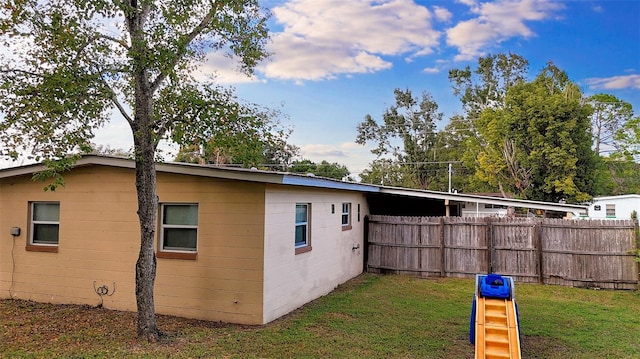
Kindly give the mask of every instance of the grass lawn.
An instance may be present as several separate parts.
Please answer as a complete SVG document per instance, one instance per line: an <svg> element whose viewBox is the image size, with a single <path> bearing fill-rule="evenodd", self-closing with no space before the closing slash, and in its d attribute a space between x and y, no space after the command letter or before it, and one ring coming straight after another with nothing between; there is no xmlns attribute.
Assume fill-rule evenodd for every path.
<svg viewBox="0 0 640 359"><path fill-rule="evenodd" d="M468 342L469 316L475 281L468 279L420 279L404 276L381 276L365 274L341 286L335 291L278 320L263 326L241 326L164 316L157 317L160 327L166 334L160 343L150 344L135 340L135 314L82 306L41 304L14 300L0 300L0 357L66 358L107 357L154 358L161 357L194 358L206 357L221 358L473 358L474 347ZM516 283L516 297L519 303L523 358L640 358L640 293L628 291L605 291L523 284Z"/></svg>

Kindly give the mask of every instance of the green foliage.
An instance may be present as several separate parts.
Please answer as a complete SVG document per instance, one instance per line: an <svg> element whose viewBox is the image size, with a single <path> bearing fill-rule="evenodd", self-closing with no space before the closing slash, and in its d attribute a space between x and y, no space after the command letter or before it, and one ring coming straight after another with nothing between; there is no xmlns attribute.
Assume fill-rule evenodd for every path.
<svg viewBox="0 0 640 359"><path fill-rule="evenodd" d="M515 193L519 198L556 202L563 200L570 202L582 202L588 200L595 189L596 157L591 148L591 138L589 117L591 108L582 104L582 96L577 86L570 81L565 73L550 63L533 82L521 82L509 88L506 95L503 108L493 109L485 109L476 123L476 128L485 146L473 150L477 152L477 164L475 176L507 193Z"/></svg>
<svg viewBox="0 0 640 359"><path fill-rule="evenodd" d="M130 123L136 137L142 130L150 132L154 147L160 139L170 136L179 115L194 115L193 111L185 111L191 107L201 108L204 102L211 99L211 84L199 85L190 74L208 51L215 50L224 51L240 60L240 70L250 74L255 64L267 55L263 48L267 37L267 15L254 0L211 3L192 0L170 3L143 2L139 3L61 0L53 3L5 1L2 7L8 11L0 19L1 41L17 51L10 57L4 56L0 62L0 102L4 115L0 123L1 156L15 158L27 152L37 159L57 159L80 151L80 146L89 143L95 129L103 125L111 117L113 108ZM146 98L154 101L150 112L141 111ZM145 78L146 88L140 87L134 80L139 75ZM226 106L225 94L218 97L218 108ZM148 124L140 124L144 113L151 116ZM203 116L196 116L189 121L202 120ZM235 104L231 102L229 111L233 111ZM218 115L209 110L208 115Z"/></svg>
<svg viewBox="0 0 640 359"><path fill-rule="evenodd" d="M341 180L352 180L349 176L350 173L346 166L335 163L330 163L324 160L319 164L317 164L308 159L304 159L299 161L294 161L288 171L292 173L314 174L321 177L330 178Z"/></svg>
<svg viewBox="0 0 640 359"><path fill-rule="evenodd" d="M454 94L459 97L470 125L476 120L485 109L502 107L507 90L525 79L528 69L528 60L518 55L510 53L506 54L489 55L478 58L478 66L473 70L468 66L463 69L453 69L449 71L449 80L453 84Z"/></svg>
<svg viewBox="0 0 640 359"><path fill-rule="evenodd" d="M612 155L619 157L623 157L627 160L631 161L640 162L640 115L625 122L616 133L615 140L618 146L618 151Z"/></svg>
<svg viewBox="0 0 640 359"><path fill-rule="evenodd" d="M468 66L463 69L453 69L449 71L449 79L453 86L454 94L460 99L464 112L464 116L454 116L446 131L454 133L448 143L456 155L456 160L462 161L462 168L460 172L466 174L466 177L454 176L460 183L454 187L470 192L493 192L502 191L506 196L512 193L505 193L497 180L499 176L493 175L483 176L478 174L477 168L482 161L486 167L497 166L498 162L489 165L491 158L486 156L480 159L476 155L491 144L491 140L484 138L477 128L479 122L484 111L497 110L504 108L505 96L510 88L524 81L528 68L528 60L516 54L505 54L489 55L479 58L477 66L473 70ZM492 150L501 152L500 146L509 144L505 142ZM523 169L513 169L522 171Z"/></svg>
<svg viewBox="0 0 640 359"><path fill-rule="evenodd" d="M596 194L600 196L613 195L620 195L632 193L640 193L640 163L630 160L618 155L613 155L606 157L602 157L600 161L600 169L598 172L599 178L602 179Z"/></svg>
<svg viewBox="0 0 640 359"><path fill-rule="evenodd" d="M58 187L64 187L65 185L64 179L62 173L70 170L78 159L80 158L80 155L71 155L57 159L45 159L43 162L45 169L41 171L34 173L32 179L35 181L48 182L43 189L47 191L55 192Z"/></svg>
<svg viewBox="0 0 640 359"><path fill-rule="evenodd" d="M633 141L625 135L627 131L636 128L638 124L630 123L633 115L633 110L632 105L627 102L623 101L612 95L600 93L587 98L593 110L591 117L591 121L593 132L595 151L598 154L607 154L612 152L616 152L620 153L625 151Z"/></svg>
<svg viewBox="0 0 640 359"><path fill-rule="evenodd" d="M224 164L238 164L244 167L276 165L284 170L299 152L299 148L286 142L292 130L280 126L278 111L240 102L231 91L212 87L202 88L182 85L181 98L166 97L167 103L160 107L163 118L172 119L169 130L174 141L183 145L175 160L181 162ZM180 103L187 96L193 99L190 106L184 106Z"/></svg>
<svg viewBox="0 0 640 359"><path fill-rule="evenodd" d="M368 168L363 171L360 175L361 181L363 183L397 187L405 187L410 188L415 185L413 182L411 175L406 166L389 159L381 158L373 161Z"/></svg>
<svg viewBox="0 0 640 359"><path fill-rule="evenodd" d="M430 94L423 93L420 98L414 97L410 90L394 89L396 103L385 111L382 117L382 123L376 122L370 115L366 115L365 121L358 125L358 135L355 142L360 144L373 143L377 147L371 151L380 159L389 157L399 165L403 166L403 170L395 175L404 176L408 174L410 178L400 182L411 183L410 187L426 189L430 186L435 176L428 171L428 165L435 155L436 123L442 119L443 114L438 111L438 105Z"/></svg>

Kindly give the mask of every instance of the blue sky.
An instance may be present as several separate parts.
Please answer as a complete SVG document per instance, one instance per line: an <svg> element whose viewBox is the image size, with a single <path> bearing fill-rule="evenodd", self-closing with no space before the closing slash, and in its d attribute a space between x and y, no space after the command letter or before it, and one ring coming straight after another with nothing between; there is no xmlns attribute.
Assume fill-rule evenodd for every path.
<svg viewBox="0 0 640 359"><path fill-rule="evenodd" d="M239 98L266 106L279 108L289 117L282 122L294 130L289 142L301 147L303 157L316 161L324 160L344 164L357 176L374 158L367 148L355 144L356 127L368 113L378 120L386 108L393 104L393 88L410 89L416 96L424 91L431 93L445 115L441 129L451 115L462 112L460 104L453 94L447 77L449 69L476 65L478 57L490 54L513 52L529 60L531 78L550 60L568 73L587 95L606 92L632 104L636 114L640 114L640 1L548 1L528 0L460 1L360 0L298 0L286 1L268 0L261 3L274 12L270 24L272 40L267 47L273 54L269 60L259 65L252 79L233 72L235 66L217 54L210 54L202 72L216 71L219 83L235 87ZM131 140L126 123L116 118L97 134L96 142L114 148L130 148Z"/></svg>

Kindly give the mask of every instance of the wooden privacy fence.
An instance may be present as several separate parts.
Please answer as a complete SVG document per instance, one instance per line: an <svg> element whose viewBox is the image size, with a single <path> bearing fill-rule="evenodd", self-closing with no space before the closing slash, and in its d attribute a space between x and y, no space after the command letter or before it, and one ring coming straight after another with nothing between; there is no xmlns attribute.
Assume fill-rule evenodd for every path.
<svg viewBox="0 0 640 359"><path fill-rule="evenodd" d="M368 217L367 232L367 271L375 273L405 273L428 277L472 277L476 274L491 273L513 276L516 281L570 286L621 289L637 289L640 268L632 251L637 249L637 222L633 220L580 220L521 218L410 217L402 217L373 215Z"/></svg>

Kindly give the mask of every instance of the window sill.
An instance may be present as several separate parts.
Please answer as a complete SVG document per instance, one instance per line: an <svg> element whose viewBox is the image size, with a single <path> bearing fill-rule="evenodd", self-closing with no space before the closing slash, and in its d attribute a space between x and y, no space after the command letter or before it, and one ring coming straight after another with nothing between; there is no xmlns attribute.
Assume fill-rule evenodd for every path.
<svg viewBox="0 0 640 359"><path fill-rule="evenodd" d="M351 230L352 228L352 226L350 225L345 225L347 226L342 226L342 231L344 231Z"/></svg>
<svg viewBox="0 0 640 359"><path fill-rule="evenodd" d="M58 246L33 245L29 244L25 246L26 251L38 252L42 252L57 253L58 251Z"/></svg>
<svg viewBox="0 0 640 359"><path fill-rule="evenodd" d="M197 258L197 252L190 253L174 252L170 252L163 251L155 253L157 258L172 259L192 260L196 260Z"/></svg>
<svg viewBox="0 0 640 359"><path fill-rule="evenodd" d="M300 254L308 252L312 250L312 247L310 246L303 246L305 247L301 247L295 248L295 255Z"/></svg>

